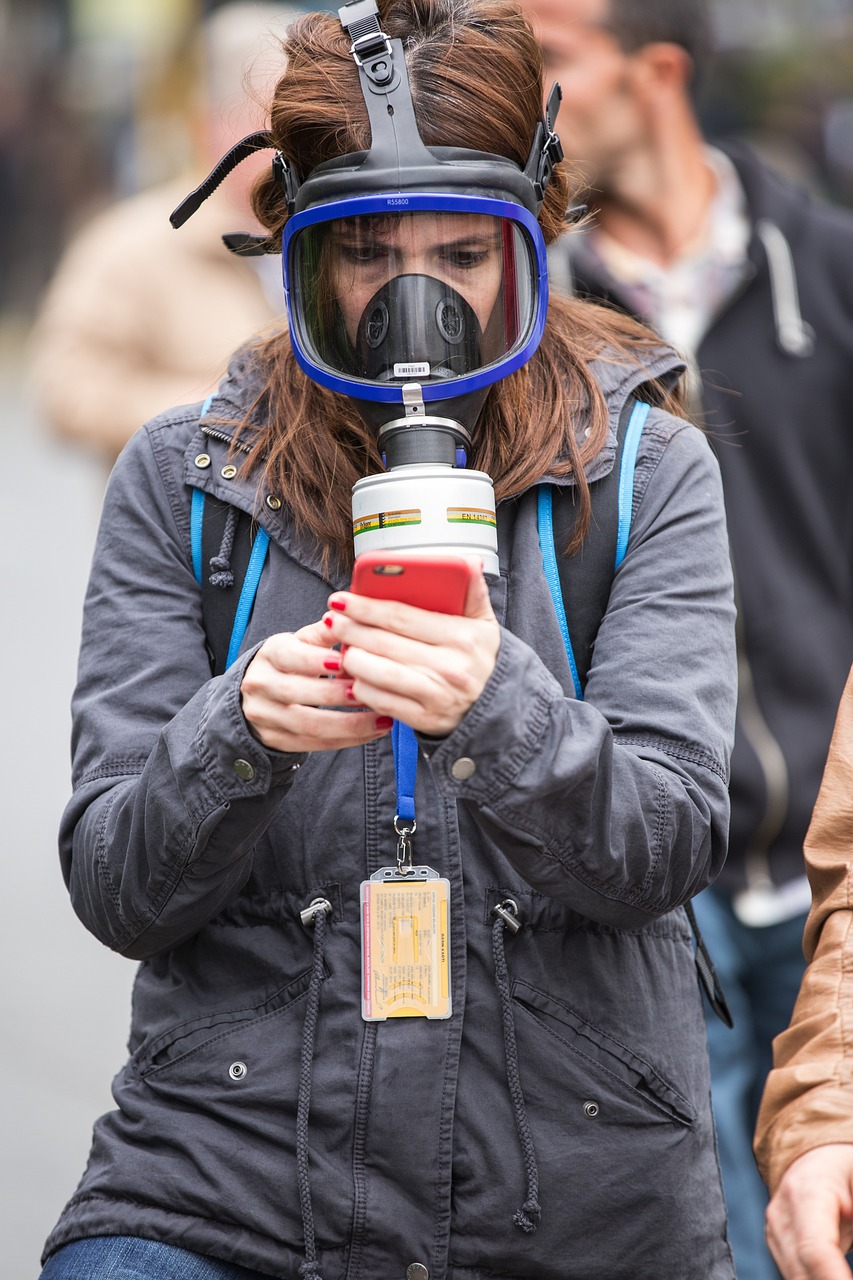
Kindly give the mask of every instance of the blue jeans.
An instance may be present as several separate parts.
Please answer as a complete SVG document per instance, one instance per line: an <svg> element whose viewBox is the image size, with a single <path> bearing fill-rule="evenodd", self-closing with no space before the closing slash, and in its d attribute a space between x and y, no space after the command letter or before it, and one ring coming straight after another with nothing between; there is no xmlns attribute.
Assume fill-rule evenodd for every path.
<svg viewBox="0 0 853 1280"><path fill-rule="evenodd" d="M764 1214L768 1197L754 1160L752 1141L763 1086L772 1064L772 1040L788 1026L805 966L801 945L806 915L764 927L745 926L735 917L729 897L711 888L694 899L696 917L727 998L734 1020L734 1029L727 1028L706 1004L705 1009L711 1070L712 1096L723 1184L728 1210L730 1239L738 1280L780 1280L764 1238Z"/></svg>
<svg viewBox="0 0 853 1280"><path fill-rule="evenodd" d="M136 1237L104 1236L78 1240L60 1249L48 1259L41 1274L41 1280L270 1280L269 1276L176 1247Z"/></svg>

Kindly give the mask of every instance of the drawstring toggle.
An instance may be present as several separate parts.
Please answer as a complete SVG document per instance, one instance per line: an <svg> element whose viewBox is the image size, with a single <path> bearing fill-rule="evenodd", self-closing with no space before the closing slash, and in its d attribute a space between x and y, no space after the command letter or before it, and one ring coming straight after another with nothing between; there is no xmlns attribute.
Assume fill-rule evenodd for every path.
<svg viewBox="0 0 853 1280"><path fill-rule="evenodd" d="M499 917L510 930L515 934L521 929L521 923L518 917L518 904L512 899L507 899L500 904L496 905L493 909L493 914Z"/></svg>
<svg viewBox="0 0 853 1280"><path fill-rule="evenodd" d="M300 912L300 920L304 927L314 927L316 923L318 914L322 913L326 915L331 914L333 909L331 904L327 899L320 897L313 899L309 906Z"/></svg>

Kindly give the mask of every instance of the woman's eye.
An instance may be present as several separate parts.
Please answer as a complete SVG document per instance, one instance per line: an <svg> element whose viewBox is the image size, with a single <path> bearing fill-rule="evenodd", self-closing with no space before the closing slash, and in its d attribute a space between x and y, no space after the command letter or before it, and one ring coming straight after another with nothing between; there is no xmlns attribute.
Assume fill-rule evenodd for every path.
<svg viewBox="0 0 853 1280"><path fill-rule="evenodd" d="M469 270L483 265L488 260L488 249L453 249L445 253L445 260L452 266L459 269Z"/></svg>
<svg viewBox="0 0 853 1280"><path fill-rule="evenodd" d="M366 264L374 262L385 257L385 251L381 246L369 244L352 244L342 246L340 251L343 259L354 264Z"/></svg>

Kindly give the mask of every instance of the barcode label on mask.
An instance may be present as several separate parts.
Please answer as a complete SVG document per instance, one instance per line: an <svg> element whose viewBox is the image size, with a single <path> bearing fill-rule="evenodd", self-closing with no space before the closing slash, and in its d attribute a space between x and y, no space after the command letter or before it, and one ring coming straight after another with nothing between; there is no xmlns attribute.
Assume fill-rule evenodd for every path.
<svg viewBox="0 0 853 1280"><path fill-rule="evenodd" d="M393 377L429 377L431 370L430 364L425 362L419 363L395 363L393 367Z"/></svg>

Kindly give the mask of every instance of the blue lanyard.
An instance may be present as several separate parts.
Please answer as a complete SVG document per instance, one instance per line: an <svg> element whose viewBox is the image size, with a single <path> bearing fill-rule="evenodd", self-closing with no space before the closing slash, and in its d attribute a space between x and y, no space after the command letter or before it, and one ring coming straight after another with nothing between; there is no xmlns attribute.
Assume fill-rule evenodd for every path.
<svg viewBox="0 0 853 1280"><path fill-rule="evenodd" d="M399 874L411 874L412 856L411 837L416 830L415 809L415 788L418 758L418 746L414 731L411 727L395 720L391 732L395 769L396 789L397 795L394 828L398 838L397 853L397 862Z"/></svg>

